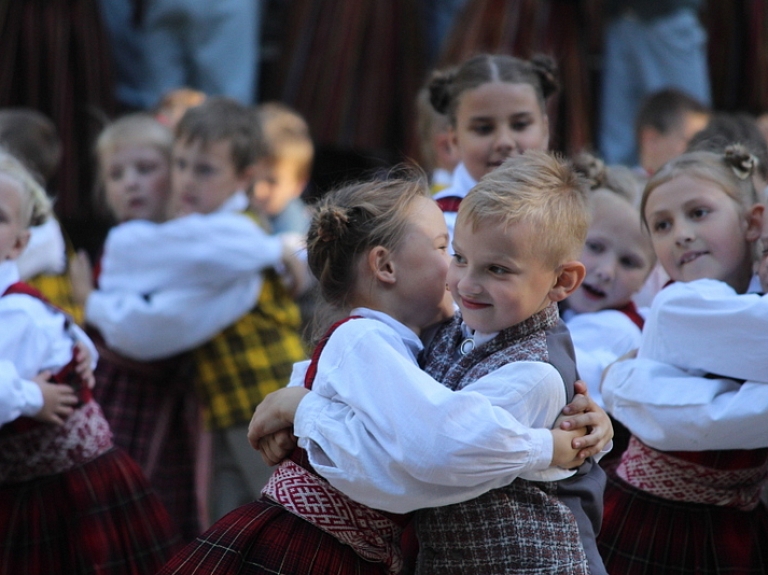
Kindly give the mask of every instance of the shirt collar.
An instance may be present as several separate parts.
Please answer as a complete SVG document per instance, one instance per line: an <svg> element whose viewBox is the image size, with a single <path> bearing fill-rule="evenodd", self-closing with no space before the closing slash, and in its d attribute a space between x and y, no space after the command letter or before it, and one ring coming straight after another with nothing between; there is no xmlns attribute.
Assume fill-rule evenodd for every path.
<svg viewBox="0 0 768 575"><path fill-rule="evenodd" d="M6 260L0 264L0 295L6 291L9 286L21 280L20 279L17 263L13 260Z"/></svg>
<svg viewBox="0 0 768 575"><path fill-rule="evenodd" d="M349 315L356 315L380 321L395 330L408 348L413 354L415 359L423 348L423 344L417 334L412 330L397 320L385 313L367 308L360 307L352 310Z"/></svg>

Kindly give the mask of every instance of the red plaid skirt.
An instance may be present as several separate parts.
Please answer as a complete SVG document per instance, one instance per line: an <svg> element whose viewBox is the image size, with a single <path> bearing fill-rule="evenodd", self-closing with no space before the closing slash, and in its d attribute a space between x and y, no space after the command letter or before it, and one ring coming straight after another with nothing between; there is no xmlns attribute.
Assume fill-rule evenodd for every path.
<svg viewBox="0 0 768 575"><path fill-rule="evenodd" d="M0 573L28 575L62 573L77 575L153 575L173 553L179 549L180 540L165 509L151 490L138 465L120 449L116 448L88 462L63 473L0 487Z"/></svg>
<svg viewBox="0 0 768 575"><path fill-rule="evenodd" d="M97 341L100 358L95 373L96 385L93 392L112 430L114 443L125 450L140 466L164 505L177 524L185 542L191 541L203 531L197 501L206 499L196 493L195 470L202 425L199 414L199 408L190 383L191 363L187 356L179 356L165 360L152 362L137 362L121 356L100 344L100 336Z"/></svg>
<svg viewBox="0 0 768 575"><path fill-rule="evenodd" d="M667 575L768 574L768 513L762 503L749 512L730 507L679 502L663 499L634 488L615 475L615 467L609 467L607 485L604 497L604 515L602 528L598 538L598 545L608 572L613 575Z"/></svg>
<svg viewBox="0 0 768 575"><path fill-rule="evenodd" d="M350 547L341 543L335 538L266 498L261 499L238 508L226 515L195 541L189 544L168 563L158 575L179 574L214 574L351 575L388 575L388 570L385 565L364 560Z"/></svg>

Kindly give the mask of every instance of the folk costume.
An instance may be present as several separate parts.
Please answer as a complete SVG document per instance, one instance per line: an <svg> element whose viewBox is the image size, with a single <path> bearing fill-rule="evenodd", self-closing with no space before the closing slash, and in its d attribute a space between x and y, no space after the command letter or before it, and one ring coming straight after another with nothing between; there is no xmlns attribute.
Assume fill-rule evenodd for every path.
<svg viewBox="0 0 768 575"><path fill-rule="evenodd" d="M619 363L608 371L602 389L607 406L634 434L620 462L608 470L610 480L606 489L604 529L598 541L610 573L761 573L768 569L768 560L763 543L768 535L768 514L759 494L768 480L768 446L763 406L768 400L766 366L761 354L768 308L763 297L753 294L739 295L724 283L711 279L669 285L656 296L646 323L637 359Z"/></svg>
<svg viewBox="0 0 768 575"><path fill-rule="evenodd" d="M460 203L472 187L474 187L477 183L467 170L463 162L460 162L455 169L451 177L451 185L438 192L433 196L444 213L449 233L449 237L452 239L457 216L458 208Z"/></svg>
<svg viewBox="0 0 768 575"><path fill-rule="evenodd" d="M20 377L30 380L43 370L52 370L55 380L73 385L81 401L62 426L40 423L26 417L20 417L0 427L0 532L5 534L0 543L0 567L7 573L65 573L153 574L177 548L180 540L170 518L137 465L125 452L113 445L109 427L90 391L75 372L75 342L82 342L89 346L95 363L97 354L86 335L63 313L43 300L36 290L20 283L15 261L0 264L0 315L4 329L0 331L0 358L13 363Z"/></svg>

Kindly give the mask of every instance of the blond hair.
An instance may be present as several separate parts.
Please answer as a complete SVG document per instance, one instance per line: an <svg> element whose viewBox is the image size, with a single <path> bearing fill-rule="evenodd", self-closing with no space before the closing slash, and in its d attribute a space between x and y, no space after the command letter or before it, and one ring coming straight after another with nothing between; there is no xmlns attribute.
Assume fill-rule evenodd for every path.
<svg viewBox="0 0 768 575"><path fill-rule="evenodd" d="M100 177L103 178L101 165L105 155L112 152L117 148L135 145L155 147L166 159L170 160L173 138L171 130L148 113L139 112L126 115L119 118L109 124L102 130L97 138L94 148L98 160Z"/></svg>
<svg viewBox="0 0 768 575"><path fill-rule="evenodd" d="M296 162L297 170L297 175L300 180L308 180L310 176L314 154L314 148L307 122L300 114L288 106L280 102L266 102L256 107L257 118L260 122L266 146L266 154L275 159L286 158Z"/></svg>
<svg viewBox="0 0 768 575"><path fill-rule="evenodd" d="M50 217L52 210L51 202L42 186L21 161L5 151L0 150L0 174L10 178L18 183L21 197L21 221L25 227L40 225Z"/></svg>
<svg viewBox="0 0 768 575"><path fill-rule="evenodd" d="M576 172L570 162L557 155L537 150L527 150L524 154L510 158L499 167L483 177L460 204L456 223L470 223L475 231L482 225L491 222L507 226L518 223L528 223L536 236L532 244L547 264L556 268L567 261L578 258L584 244L588 228L588 216L586 198L588 186L586 180Z"/></svg>

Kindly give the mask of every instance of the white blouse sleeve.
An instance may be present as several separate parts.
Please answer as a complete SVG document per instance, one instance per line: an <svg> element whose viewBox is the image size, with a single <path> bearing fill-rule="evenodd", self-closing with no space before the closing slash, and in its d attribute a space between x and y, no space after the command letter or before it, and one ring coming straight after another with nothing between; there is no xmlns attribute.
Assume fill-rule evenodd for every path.
<svg viewBox="0 0 768 575"><path fill-rule="evenodd" d="M181 286L146 296L125 292L95 290L90 294L85 307L86 321L98 329L110 347L127 356L141 361L145 361L168 357L203 344L244 315L255 305L262 285L261 274L253 273L249 277L233 282L222 288L213 289L203 286Z"/></svg>
<svg viewBox="0 0 768 575"><path fill-rule="evenodd" d="M698 280L689 283L678 282L667 287L656 296L643 331L643 339L637 358L650 359L675 366L697 375L711 374L731 378L768 383L768 357L764 352L768 347L768 298L754 294L739 295L725 283L713 280Z"/></svg>
<svg viewBox="0 0 768 575"><path fill-rule="evenodd" d="M0 426L12 421L23 415L32 416L39 412L43 406L43 398L40 388L35 382L21 378L12 362L7 360L0 360Z"/></svg>
<svg viewBox="0 0 768 575"><path fill-rule="evenodd" d="M374 332L353 341L333 336L320 359L320 368L312 392L302 400L296 414L294 431L309 454L313 467L336 487L353 498L372 507L398 512L462 501L507 484L524 471L547 469L552 459L552 437L549 429L533 429L524 425L508 412L479 391L489 391L481 385L455 393L423 373L407 354L396 351L402 342L381 332ZM495 401L511 404L521 393L519 386L507 395L494 387ZM550 375L530 365L526 376L534 375L549 382Z"/></svg>
<svg viewBox="0 0 768 575"><path fill-rule="evenodd" d="M646 359L635 359L616 363L608 369L602 388L607 411L628 427L633 434L652 447L662 450L687 450L752 449L768 447L768 387L763 383L747 382L742 384L730 379L714 379L695 376L676 367Z"/></svg>

